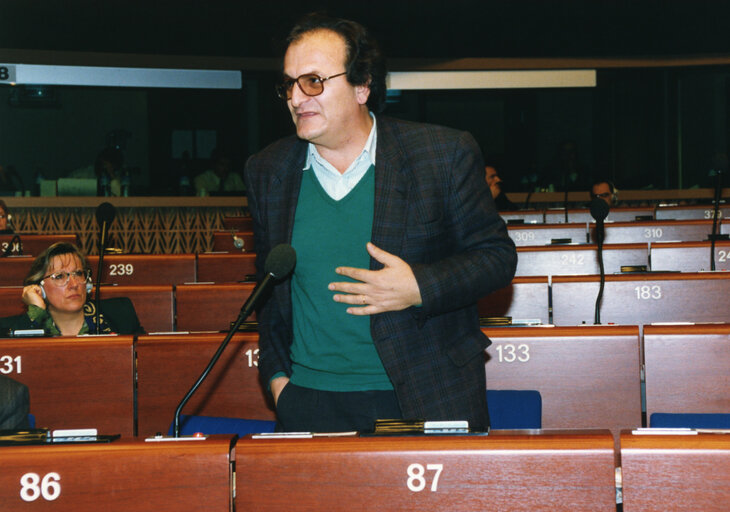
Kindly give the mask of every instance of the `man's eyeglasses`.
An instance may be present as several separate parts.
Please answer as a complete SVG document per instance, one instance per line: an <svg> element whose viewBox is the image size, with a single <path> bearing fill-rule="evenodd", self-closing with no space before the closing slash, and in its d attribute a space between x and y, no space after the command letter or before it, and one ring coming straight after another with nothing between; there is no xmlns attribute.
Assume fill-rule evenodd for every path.
<svg viewBox="0 0 730 512"><path fill-rule="evenodd" d="M327 77L321 77L315 74L305 74L301 75L295 79L291 78L285 78L283 82L276 86L276 94L282 99L287 100L291 99L293 86L296 83L302 92L306 95L311 97L321 95L324 89L324 82L326 81L346 74L348 72L343 72Z"/></svg>
<svg viewBox="0 0 730 512"><path fill-rule="evenodd" d="M73 276L75 280L83 282L87 281L90 277L90 270L76 270L71 272L59 272L52 274L47 275L42 278L45 279L49 279L53 284L57 286L62 287L66 286L69 282L71 277Z"/></svg>
<svg viewBox="0 0 730 512"><path fill-rule="evenodd" d="M608 198L613 194L609 192L603 192L605 193L596 194L592 194L593 198L604 198L602 199Z"/></svg>

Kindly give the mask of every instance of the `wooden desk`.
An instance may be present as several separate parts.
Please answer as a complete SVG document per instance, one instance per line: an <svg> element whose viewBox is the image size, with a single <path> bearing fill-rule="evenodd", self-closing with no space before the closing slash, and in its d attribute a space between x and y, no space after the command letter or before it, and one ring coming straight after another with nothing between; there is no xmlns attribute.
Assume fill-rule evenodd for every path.
<svg viewBox="0 0 730 512"><path fill-rule="evenodd" d="M597 257L597 246L593 244L572 245L563 245L517 247L518 259L516 276L541 276L587 274L596 274L600 272ZM648 269L649 262L648 253L648 244L605 244L603 253L604 267L607 274L617 273L621 272L621 266L633 266L642 265Z"/></svg>
<svg viewBox="0 0 730 512"><path fill-rule="evenodd" d="M672 510L695 510L705 512L727 512L730 501L730 436L714 434L676 435L634 435L624 431L621 435L621 457L623 492L623 511L628 512L664 512Z"/></svg>
<svg viewBox="0 0 730 512"><path fill-rule="evenodd" d="M32 256L18 256L12 257L0 258L0 286L21 286L25 277L27 276L34 259Z"/></svg>
<svg viewBox="0 0 730 512"><path fill-rule="evenodd" d="M519 511L565 510L578 511L615 511L615 492L613 440L608 432L562 433L514 431L485 436L405 437L367 437L292 439L240 439L237 444L236 505L239 510L348 512L352 510L390 511L436 510L453 512L481 510Z"/></svg>
<svg viewBox="0 0 730 512"><path fill-rule="evenodd" d="M571 243L584 243L588 242L587 223L572 223L570 224L554 224L532 225L508 225L508 232L509 235L517 246L544 245L550 245L552 240L563 239L569 239Z"/></svg>
<svg viewBox="0 0 730 512"><path fill-rule="evenodd" d="M213 233L213 245L212 250L215 252L228 252L232 253L255 252L254 236L252 231L243 232L239 231L218 231ZM239 248L235 247L234 242L234 236L243 242L243 247Z"/></svg>
<svg viewBox="0 0 730 512"><path fill-rule="evenodd" d="M706 324L700 325L666 326L644 326L644 352L646 387L646 405L648 418L653 412L676 413L730 413L730 378L728 370L730 366L730 324Z"/></svg>
<svg viewBox="0 0 730 512"><path fill-rule="evenodd" d="M15 235L9 234L4 234L0 235L0 251L4 252L11 243L14 236L20 237L20 242L12 244L11 255L28 255L37 256L51 245L58 242L65 242L79 245L78 235L74 234L30 234L16 233Z"/></svg>
<svg viewBox="0 0 730 512"><path fill-rule="evenodd" d="M520 221L526 224L544 224L544 210L519 210L517 211L500 211L499 214L506 223L510 224L510 221L519 221L511 223L517 225Z"/></svg>
<svg viewBox="0 0 730 512"><path fill-rule="evenodd" d="M30 412L35 415L37 427L58 429L75 428L97 428L100 434L119 434L131 437L134 433L134 379L133 338L129 336L104 336L100 337L73 337L6 339L0 340L0 356L4 373L10 370L7 375L27 385L30 391Z"/></svg>
<svg viewBox="0 0 730 512"><path fill-rule="evenodd" d="M175 290L176 312L176 330L181 331L228 331L233 323L237 318L243 305L255 287L255 283L238 283L206 284L178 285ZM255 312L248 320L255 320Z"/></svg>
<svg viewBox="0 0 730 512"><path fill-rule="evenodd" d="M714 218L714 207L711 203L704 205L665 206L656 207L656 220L672 219L679 220L686 220L695 219L710 220ZM719 218L727 218L730 214L730 205L726 204L721 204L719 210Z"/></svg>
<svg viewBox="0 0 730 512"><path fill-rule="evenodd" d="M152 435L158 432L167 432L173 420L175 411L180 401L199 377L224 338L225 334L193 334L141 336L137 340L138 431L141 436ZM272 407L260 383L258 371L258 333L241 333L234 336L209 376L194 395L183 410L183 414L231 417L271 420L276 419Z"/></svg>
<svg viewBox="0 0 730 512"><path fill-rule="evenodd" d="M694 242L664 242L652 243L650 248L651 270L656 271L673 271L690 272L709 271L711 267L711 241L696 241ZM730 241L715 241L715 270L730 270Z"/></svg>
<svg viewBox="0 0 730 512"><path fill-rule="evenodd" d="M730 309L717 306L724 304L730 290L730 273L654 273L607 276L600 310L602 323L641 325L659 322L730 322ZM554 276L552 282L553 324L564 325L593 324L596 297L599 289L599 275L586 276Z"/></svg>
<svg viewBox="0 0 730 512"><path fill-rule="evenodd" d="M605 224L605 243L642 243L664 241L698 241L705 240L712 231L712 221L698 220L664 220L660 221L632 222L617 222ZM590 242L595 242L595 224L590 224Z"/></svg>
<svg viewBox="0 0 730 512"><path fill-rule="evenodd" d="M229 230L251 232L253 231L253 222L252 217L248 216L238 216L234 217L223 217L222 222L224 229Z"/></svg>
<svg viewBox="0 0 730 512"><path fill-rule="evenodd" d="M125 254L121 255L104 255L104 271L102 277L102 283L110 283L124 285L171 285L187 283L192 283L196 281L196 256L192 254L147 255L137 254ZM88 260L93 271L94 284L97 280L98 256L89 256Z"/></svg>
<svg viewBox="0 0 730 512"><path fill-rule="evenodd" d="M165 286L159 285L150 285L146 286L102 286L102 299L117 297L128 297L132 302L141 324L146 332L169 332L175 330L174 317L174 302L173 287L169 285Z"/></svg>
<svg viewBox="0 0 730 512"><path fill-rule="evenodd" d="M9 446L0 448L0 500L4 511L29 510L63 510L79 512L115 511L126 512L130 510L155 512L214 511L229 512L233 508L232 477L235 454L231 436L213 436L199 441L147 442L143 440L117 440L111 443L28 446Z"/></svg>
<svg viewBox="0 0 730 512"><path fill-rule="evenodd" d="M647 220L646 217L654 220L654 207L618 207L611 208L605 220L615 222L633 222L638 220ZM595 222L588 209L568 209L568 223L589 222ZM545 212L545 223L565 223L565 211L562 209L550 209Z"/></svg>
<svg viewBox="0 0 730 512"><path fill-rule="evenodd" d="M489 358L486 364L487 387L491 389L537 389L542 395L542 428L609 428L618 439L621 428L641 427L640 364L639 331L637 326L581 326L577 327L507 327L482 329L494 343L486 350Z"/></svg>
<svg viewBox="0 0 730 512"><path fill-rule="evenodd" d="M255 253L202 253L197 255L197 278L198 282L212 282L216 283L245 281L250 276L255 281L256 268L255 267Z"/></svg>
<svg viewBox="0 0 730 512"><path fill-rule="evenodd" d="M526 276L522 277L515 277L510 285L495 292L481 299L478 303L479 317L511 317L516 324L521 320L538 320L544 324L549 323L549 291L548 278L543 276Z"/></svg>

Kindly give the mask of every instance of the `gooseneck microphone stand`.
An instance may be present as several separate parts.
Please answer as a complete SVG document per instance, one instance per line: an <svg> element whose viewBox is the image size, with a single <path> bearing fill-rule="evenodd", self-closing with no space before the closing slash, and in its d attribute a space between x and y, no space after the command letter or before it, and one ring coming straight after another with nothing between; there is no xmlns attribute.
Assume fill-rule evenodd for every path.
<svg viewBox="0 0 730 512"><path fill-rule="evenodd" d="M594 324L598 325L601 323L600 318L600 307L605 285L605 271L603 259L603 245L605 234L604 221L609 212L609 207L606 202L599 198L595 198L591 201L590 208L591 216L595 219L596 223L597 256L599 267L600 277L599 290L596 301L595 306Z"/></svg>
<svg viewBox="0 0 730 512"><path fill-rule="evenodd" d="M715 172L716 181L715 182L713 219L712 232L710 236L711 244L711 258L710 267L711 271L716 271L715 256L715 252L716 240L719 238L723 238L717 233L718 223L718 219L720 215L720 210L719 206L721 198L722 186L722 173L721 169L717 169Z"/></svg>
<svg viewBox="0 0 730 512"><path fill-rule="evenodd" d="M265 296L276 280L282 279L288 275L294 267L296 262L296 255L294 250L289 244L280 244L272 249L265 262L265 277L256 287L242 307L237 319L200 376L180 402L175 411L173 425L173 433L176 438L180 436L180 417L182 409L209 374L233 336L238 330L241 324L248 318Z"/></svg>

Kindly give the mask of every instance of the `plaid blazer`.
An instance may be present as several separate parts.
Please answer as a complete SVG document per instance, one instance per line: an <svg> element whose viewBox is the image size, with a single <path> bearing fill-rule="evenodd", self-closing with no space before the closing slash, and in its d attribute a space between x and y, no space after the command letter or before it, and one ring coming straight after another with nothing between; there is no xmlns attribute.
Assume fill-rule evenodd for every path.
<svg viewBox="0 0 730 512"><path fill-rule="evenodd" d="M0 430L7 429L21 429L28 428L29 400L29 391L27 386L8 377L0 374Z"/></svg>
<svg viewBox="0 0 730 512"><path fill-rule="evenodd" d="M485 353L489 341L479 328L476 300L511 283L517 262L516 250L496 209L486 182L480 150L470 134L437 126L377 117L377 141L375 175L375 200L372 241L375 245L404 259L413 269L423 299L422 306L371 316L371 334L377 350L392 382L405 418L435 420L469 419L472 428L487 428ZM248 160L245 172L248 200L253 219L259 278L263 277L263 265L269 250L279 243L290 243L302 172L306 159L307 143L292 136L276 142ZM289 279L275 286L272 295L258 313L260 342L259 370L265 386L277 372L291 373L292 316ZM371 270L383 267L371 258Z"/></svg>

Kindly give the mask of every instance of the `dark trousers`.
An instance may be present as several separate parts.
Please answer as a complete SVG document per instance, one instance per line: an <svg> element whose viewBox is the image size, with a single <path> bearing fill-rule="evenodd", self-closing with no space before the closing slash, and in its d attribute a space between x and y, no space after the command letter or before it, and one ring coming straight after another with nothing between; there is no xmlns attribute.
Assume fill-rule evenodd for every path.
<svg viewBox="0 0 730 512"><path fill-rule="evenodd" d="M403 417L394 391L366 391L344 392L322 391L298 386L289 382L280 394L277 404L276 432L343 432L348 431L373 432L375 419L395 419Z"/></svg>

